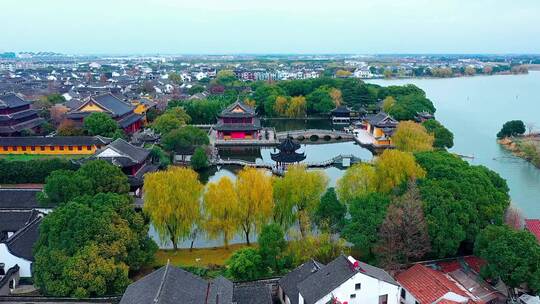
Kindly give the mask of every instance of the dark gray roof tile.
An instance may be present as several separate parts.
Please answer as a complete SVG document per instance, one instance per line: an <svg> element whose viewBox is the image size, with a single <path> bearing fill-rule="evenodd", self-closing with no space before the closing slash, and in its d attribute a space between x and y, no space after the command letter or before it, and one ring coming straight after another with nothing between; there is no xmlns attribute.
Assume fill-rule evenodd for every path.
<svg viewBox="0 0 540 304"><path fill-rule="evenodd" d="M0 209L31 209L40 207L36 197L37 193L42 191L38 189L5 189L1 188L0 191Z"/></svg>
<svg viewBox="0 0 540 304"><path fill-rule="evenodd" d="M42 220L42 216L36 216L35 218L5 241L9 251L14 255L25 259L30 261L34 261L33 254L33 248L39 237L39 226Z"/></svg>

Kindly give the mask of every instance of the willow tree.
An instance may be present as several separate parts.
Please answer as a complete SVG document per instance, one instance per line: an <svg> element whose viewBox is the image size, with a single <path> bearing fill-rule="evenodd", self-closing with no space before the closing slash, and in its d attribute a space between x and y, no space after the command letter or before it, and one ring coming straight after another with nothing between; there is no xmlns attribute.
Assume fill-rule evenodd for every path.
<svg viewBox="0 0 540 304"><path fill-rule="evenodd" d="M175 250L177 250L179 241L189 236L190 232L200 219L200 198L202 193L203 187L199 180L196 172L187 168L172 167L165 171L159 171L145 175L144 182L145 186L143 210L150 218L162 241L169 239L172 243Z"/></svg>
<svg viewBox="0 0 540 304"><path fill-rule="evenodd" d="M433 150L434 136L428 133L426 129L423 125L416 123L412 121L403 121L398 124L398 126L392 138L392 141L398 150L409 152L418 152L429 151Z"/></svg>
<svg viewBox="0 0 540 304"><path fill-rule="evenodd" d="M304 117L306 113L306 98L302 96L295 96L297 97L292 97L287 108L286 112L286 116L289 117Z"/></svg>
<svg viewBox="0 0 540 304"><path fill-rule="evenodd" d="M248 167L246 167L237 174L236 189L238 198L239 208L238 218L242 229L245 234L247 244L250 245L249 235L252 231L256 231L264 224L268 221L272 214L274 204L272 196L272 177L264 171Z"/></svg>
<svg viewBox="0 0 540 304"><path fill-rule="evenodd" d="M305 237L310 226L310 219L314 213L323 194L326 189L328 182L328 178L323 171L308 171L305 166L297 165L289 167L283 178L277 179L274 185L274 197L276 204L274 213L274 217L277 222L285 228L290 228L297 220L302 237Z"/></svg>
<svg viewBox="0 0 540 304"><path fill-rule="evenodd" d="M385 150L376 160L374 165L377 191L382 192L388 192L405 182L412 179L421 178L425 177L426 173L421 166L418 165L413 155L409 153L396 150Z"/></svg>
<svg viewBox="0 0 540 304"><path fill-rule="evenodd" d="M343 176L337 181L337 193L340 201L348 204L354 199L376 191L375 178L375 170L373 166L365 163L360 163L354 165L347 169Z"/></svg>
<svg viewBox="0 0 540 304"><path fill-rule="evenodd" d="M227 250L229 247L229 241L239 229L239 223L238 219L239 209L239 204L238 197L235 190L233 181L228 177L224 176L217 182L208 183L203 202L204 204L204 220L203 227L209 237L214 239L222 235L223 235L224 245Z"/></svg>

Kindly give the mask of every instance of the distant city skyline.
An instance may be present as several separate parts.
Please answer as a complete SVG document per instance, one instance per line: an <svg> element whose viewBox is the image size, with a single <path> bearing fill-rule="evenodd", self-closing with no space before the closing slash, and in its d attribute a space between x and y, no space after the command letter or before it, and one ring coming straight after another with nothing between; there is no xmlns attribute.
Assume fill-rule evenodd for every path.
<svg viewBox="0 0 540 304"><path fill-rule="evenodd" d="M399 1L383 0L277 0L264 2L244 0L204 0L192 1L156 0L97 0L84 2L63 0L21 0L3 2L0 6L0 18L4 27L0 38L0 51L48 51L69 54L260 54L494 54L540 54L540 27L537 20L540 15L540 2L536 0L516 0L511 2L491 0L403 0Z"/></svg>

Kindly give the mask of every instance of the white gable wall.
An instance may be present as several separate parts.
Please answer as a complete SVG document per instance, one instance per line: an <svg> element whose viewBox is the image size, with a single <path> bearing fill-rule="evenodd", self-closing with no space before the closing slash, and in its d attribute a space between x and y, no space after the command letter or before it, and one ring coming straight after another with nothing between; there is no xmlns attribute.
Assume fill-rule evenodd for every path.
<svg viewBox="0 0 540 304"><path fill-rule="evenodd" d="M342 284L326 296L318 300L315 304L325 304L329 302L334 295L340 302L347 302L350 304L379 304L379 296L387 294L388 296L387 304L399 304L400 291L400 287L371 277L362 273L358 273ZM355 285L358 283L362 284L360 290L355 290ZM300 298L299 304L304 304L304 300L300 294L299 300ZM355 298L349 297L353 294L357 294Z"/></svg>
<svg viewBox="0 0 540 304"><path fill-rule="evenodd" d="M107 148L98 155L97 156L98 158L103 157L117 157L122 155L120 154L114 150L110 148Z"/></svg>
<svg viewBox="0 0 540 304"><path fill-rule="evenodd" d="M415 298L413 294L412 294L404 288L403 289L405 292L405 299L402 298L402 302L405 304L416 304L417 300ZM400 296L401 298L401 295Z"/></svg>
<svg viewBox="0 0 540 304"><path fill-rule="evenodd" d="M32 275L31 270L31 266L32 262L14 255L9 251L5 243L0 243L0 263L4 263L6 271L17 264L20 267L19 272L20 277L31 277Z"/></svg>

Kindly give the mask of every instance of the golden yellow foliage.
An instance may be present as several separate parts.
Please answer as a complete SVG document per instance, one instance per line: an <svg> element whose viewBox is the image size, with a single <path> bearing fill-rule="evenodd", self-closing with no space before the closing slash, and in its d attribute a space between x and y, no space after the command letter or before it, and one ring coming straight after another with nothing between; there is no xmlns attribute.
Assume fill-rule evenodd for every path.
<svg viewBox="0 0 540 304"><path fill-rule="evenodd" d="M392 137L392 141L396 148L402 151L409 152L416 152L429 151L433 150L434 135L428 133L424 126L421 125L412 121L403 121L398 124L396 131Z"/></svg>
<svg viewBox="0 0 540 304"><path fill-rule="evenodd" d="M334 102L335 106L337 107L341 105L342 103L342 91L336 88L332 88L329 93L330 96Z"/></svg>
<svg viewBox="0 0 540 304"><path fill-rule="evenodd" d="M277 96L273 108L276 113L281 116L285 116L287 111L289 101L288 101L287 97L283 96Z"/></svg>
<svg viewBox="0 0 540 304"><path fill-rule="evenodd" d="M328 178L324 172L318 170L312 171L308 171L305 166L299 165L294 165L289 167L283 178L275 179L274 188L274 196L276 204L274 215L276 222L288 229L297 219L302 236L305 236L310 226L310 217L317 207L321 197L326 189L328 182Z"/></svg>
<svg viewBox="0 0 540 304"><path fill-rule="evenodd" d="M249 246L249 235L252 230L258 231L259 228L266 223L271 216L274 206L272 194L273 190L272 183L272 176L268 174L264 171L249 167L246 167L237 174L236 190L239 204L239 220L246 237L246 241Z"/></svg>
<svg viewBox="0 0 540 304"><path fill-rule="evenodd" d="M350 203L354 199L369 193L376 191L376 185L375 168L369 164L363 163L358 163L347 169L345 173L337 182L336 188L338 196L341 202Z"/></svg>
<svg viewBox="0 0 540 304"><path fill-rule="evenodd" d="M295 96L297 97L292 97L288 106L286 110L286 116L289 117L301 117L305 116L306 112L306 98L302 96Z"/></svg>
<svg viewBox="0 0 540 304"><path fill-rule="evenodd" d="M253 99L247 98L247 97L245 98L243 103L253 108L257 107L256 106L256 101Z"/></svg>
<svg viewBox="0 0 540 304"><path fill-rule="evenodd" d="M187 236L200 219L200 198L203 187L199 180L196 172L187 168L171 167L167 170L146 174L144 181L145 186L143 211L149 216L159 235L162 240L170 239L175 249L177 249L177 243Z"/></svg>
<svg viewBox="0 0 540 304"><path fill-rule="evenodd" d="M216 238L222 235L224 240L225 248L229 247L229 241L239 229L239 224L238 220L239 208L238 198L235 189L234 185L230 178L225 176L221 178L218 182L212 182L207 185L207 190L204 195L204 209L205 217L203 227L210 238Z"/></svg>
<svg viewBox="0 0 540 304"><path fill-rule="evenodd" d="M377 191L382 192L389 192L397 186L408 180L426 177L425 176L426 173L423 168L418 165L413 155L410 153L397 150L386 150L374 161Z"/></svg>
<svg viewBox="0 0 540 304"><path fill-rule="evenodd" d="M336 77L348 77L352 75L352 72L351 72L347 70L346 70L341 69L336 71Z"/></svg>

